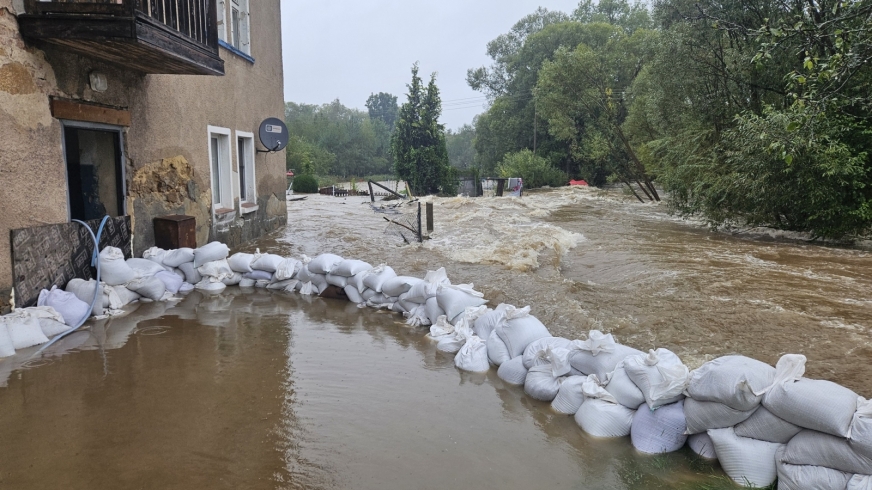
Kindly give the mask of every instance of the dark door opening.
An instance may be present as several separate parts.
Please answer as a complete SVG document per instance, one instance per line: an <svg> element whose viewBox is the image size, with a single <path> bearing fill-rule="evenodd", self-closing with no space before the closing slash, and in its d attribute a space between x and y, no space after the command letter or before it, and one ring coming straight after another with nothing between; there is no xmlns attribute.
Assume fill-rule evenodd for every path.
<svg viewBox="0 0 872 490"><path fill-rule="evenodd" d="M106 215L113 217L124 215L124 184L122 166L120 133L116 131L65 127L64 132L68 182L68 193L70 212L70 218L84 220L99 219Z"/></svg>

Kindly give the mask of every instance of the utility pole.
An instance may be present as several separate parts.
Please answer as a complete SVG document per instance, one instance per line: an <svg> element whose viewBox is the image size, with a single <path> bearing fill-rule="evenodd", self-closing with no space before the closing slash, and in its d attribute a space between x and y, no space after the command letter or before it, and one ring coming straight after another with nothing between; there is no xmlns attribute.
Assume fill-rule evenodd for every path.
<svg viewBox="0 0 872 490"><path fill-rule="evenodd" d="M534 123L533 146L533 153L534 157L536 156L537 138L537 127L538 119L537 115L538 109L538 103L534 98Z"/></svg>

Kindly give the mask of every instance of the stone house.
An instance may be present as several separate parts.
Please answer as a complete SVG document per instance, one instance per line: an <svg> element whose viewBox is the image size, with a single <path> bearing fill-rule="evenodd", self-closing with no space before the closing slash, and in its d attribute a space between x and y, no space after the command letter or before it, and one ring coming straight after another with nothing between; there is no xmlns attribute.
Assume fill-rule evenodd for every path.
<svg viewBox="0 0 872 490"><path fill-rule="evenodd" d="M12 230L33 229L32 235L50 237L51 225L71 227L70 220L128 216L133 255L155 244L153 218L175 214L195 216L197 245L216 239L234 246L279 228L287 223L284 151L272 152L263 147L257 134L262 121L271 117L283 118L283 84L280 0L0 0L0 210L0 303L6 303L22 274L15 275L16 246L33 248L32 243L14 243ZM44 268L58 268L56 263L39 264L40 258L28 259ZM48 272L45 280L59 284L64 280Z"/></svg>

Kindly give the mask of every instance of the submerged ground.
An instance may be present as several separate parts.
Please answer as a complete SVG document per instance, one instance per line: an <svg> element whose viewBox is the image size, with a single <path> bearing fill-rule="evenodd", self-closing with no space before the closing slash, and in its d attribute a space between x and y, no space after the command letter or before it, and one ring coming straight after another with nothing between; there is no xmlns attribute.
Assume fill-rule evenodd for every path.
<svg viewBox="0 0 872 490"><path fill-rule="evenodd" d="M687 450L658 458L637 454L627 439L599 440L586 436L570 417L557 415L494 376L463 374L417 330L405 326L399 316L333 300L232 287L217 296L193 292L176 306L158 303L138 305L130 315L94 323L50 349L50 355L23 365L0 359L0 364L0 471L1 488L442 488L449 486L492 488L731 488L718 467L694 459ZM472 282L494 303L529 304L554 334L579 339L592 327L613 332L619 341L641 349L666 346L693 367L717 355L738 352L773 363L786 351L808 355L808 375L840 382L865 396L872 395L869 330L872 325L872 273L868 251L725 236L670 218L659 206L633 204L620 195L563 188L514 199L436 199L436 230L424 246L408 246L385 230L385 221L360 198L311 197L290 203L288 229L251 247L293 255L329 252L393 266L400 274L419 275L445 265L453 282Z"/></svg>

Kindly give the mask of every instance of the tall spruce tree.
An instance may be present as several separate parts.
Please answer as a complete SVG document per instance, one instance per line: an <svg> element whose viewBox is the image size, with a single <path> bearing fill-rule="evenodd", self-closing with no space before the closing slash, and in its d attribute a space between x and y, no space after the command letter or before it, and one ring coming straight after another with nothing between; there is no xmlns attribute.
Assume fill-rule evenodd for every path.
<svg viewBox="0 0 872 490"><path fill-rule="evenodd" d="M425 89L418 74L418 63L412 66L412 80L408 87L407 102L401 106L391 142L391 150L395 163L395 169L399 178L407 181L413 193L419 195L439 193L452 194L456 192L456 185L449 162L446 144L444 125L438 123L438 119L441 114L441 99L435 81L435 72L432 76L429 83Z"/></svg>

